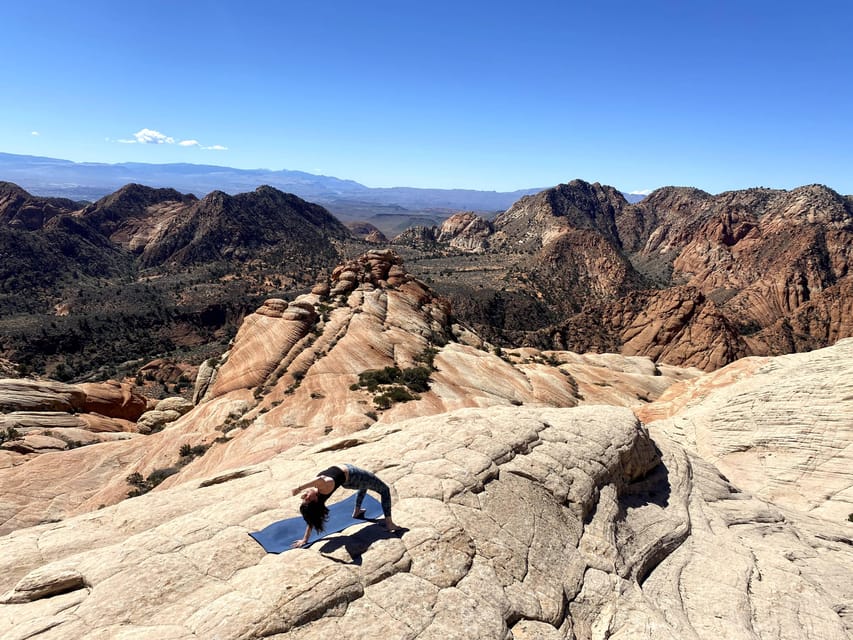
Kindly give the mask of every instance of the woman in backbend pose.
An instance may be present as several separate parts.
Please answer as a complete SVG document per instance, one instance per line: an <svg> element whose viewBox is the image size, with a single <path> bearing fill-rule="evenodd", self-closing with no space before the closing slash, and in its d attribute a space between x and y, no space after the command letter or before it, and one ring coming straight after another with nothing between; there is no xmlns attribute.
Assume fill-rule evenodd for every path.
<svg viewBox="0 0 853 640"><path fill-rule="evenodd" d="M398 528L391 519L391 499L389 487L373 473L349 464L332 466L321 472L312 480L291 490L294 496L302 492L300 511L307 525L303 538L295 541L292 547L300 547L307 544L312 528L320 532L324 530L329 511L325 504L330 495L340 486L358 491L355 507L352 516L356 518L362 517L365 511L361 507L365 495L368 490L376 491L381 496L381 504L384 516L384 525L388 531L394 531Z"/></svg>

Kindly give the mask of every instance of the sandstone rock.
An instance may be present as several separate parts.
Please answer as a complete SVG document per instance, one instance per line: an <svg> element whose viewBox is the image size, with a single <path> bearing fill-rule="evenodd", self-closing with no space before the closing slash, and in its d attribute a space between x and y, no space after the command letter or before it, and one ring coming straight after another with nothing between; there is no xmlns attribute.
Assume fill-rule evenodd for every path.
<svg viewBox="0 0 853 640"><path fill-rule="evenodd" d="M0 380L0 411L4 412L19 411L60 411L69 412L84 405L86 396L85 391L77 386L50 381L39 381L27 379L7 379Z"/></svg>
<svg viewBox="0 0 853 640"><path fill-rule="evenodd" d="M712 462L737 486L775 504L821 516L837 522L843 521L853 510L853 392L853 339L845 339L832 347L809 353L770 358L749 358L741 360L713 373L670 389L659 402L639 410L641 417L650 423L653 430L662 432Z"/></svg>
<svg viewBox="0 0 853 640"><path fill-rule="evenodd" d="M192 400L194 405L202 401L209 391L218 371L216 366L228 358L226 353L218 364L214 359L206 360L199 366L199 370L195 381ZM148 407L149 410L156 407Z"/></svg>
<svg viewBox="0 0 853 640"><path fill-rule="evenodd" d="M148 411L141 415L137 421L138 428L143 432L159 431L167 424L173 422L183 415L178 411L170 409L168 410L156 410Z"/></svg>
<svg viewBox="0 0 853 640"><path fill-rule="evenodd" d="M184 416L167 412L145 413L132 429L150 435L127 442L127 451L117 447L79 453L83 460L74 464L74 492L57 501L58 474L29 459L25 468L0 472L0 485L21 483L24 476L32 498L24 506L22 496L9 496L6 508L0 508L0 530L4 520L17 526L124 500L129 490L126 478L136 471L144 477L160 469L179 468L157 490L199 478L226 473L235 467L261 463L289 448L312 443L329 435L355 434L376 421L386 423L468 407L509 406L573 406L579 403L608 402L632 407L654 398L679 375L656 375L656 366L646 359L605 358L595 365L567 356L564 364L550 362L533 349L525 358L509 361L456 341L440 347L454 335L448 304L407 273L394 252L371 252L342 266L339 272L353 271L362 283L346 301L332 300L323 304L316 294L301 296L289 304L281 318L258 314L248 316L235 339L231 351L220 359L214 383L201 402ZM433 362L428 391L405 391L414 399L380 406L381 396L399 384L372 391L352 387L366 370L396 367L403 370L425 365L425 358ZM191 447L210 445L204 455L178 467L178 452L185 443ZM212 377L215 363L206 361L200 369ZM483 341L471 332L467 343L482 346ZM283 316L293 310L304 319L290 320ZM634 373L622 376L617 372L621 367ZM608 378L610 387L595 385ZM606 367L617 369L609 378Z"/></svg>
<svg viewBox="0 0 853 640"><path fill-rule="evenodd" d="M747 347L736 330L712 301L708 301L698 292L689 288L673 288L659 294L652 299L647 306L622 333L623 346L621 352L626 355L642 355L671 364L711 371L747 354Z"/></svg>
<svg viewBox="0 0 853 640"><path fill-rule="evenodd" d="M0 429L26 430L31 429L46 429L83 428L87 425L80 416L63 412L51 411L18 411L0 414Z"/></svg>
<svg viewBox="0 0 853 640"><path fill-rule="evenodd" d="M0 597L0 604L13 604L29 602L84 588L86 585L84 577L77 571L72 569L56 570L52 568L48 570L37 569L26 576L15 586L13 590Z"/></svg>
<svg viewBox="0 0 853 640"><path fill-rule="evenodd" d="M158 411L174 411L182 415L188 412L193 408L194 404L181 396L164 398L158 402L155 408Z"/></svg>
<svg viewBox="0 0 853 640"><path fill-rule="evenodd" d="M82 383L76 386L86 394L85 399L79 409L86 412L98 413L104 416L126 420L133 421L145 412L147 403L146 398L134 392L132 385L111 380L100 383Z"/></svg>
<svg viewBox="0 0 853 640"><path fill-rule="evenodd" d="M436 228L419 225L411 227L392 239L391 242L396 245L404 245L423 250L431 250L435 248L436 244Z"/></svg>
<svg viewBox="0 0 853 640"><path fill-rule="evenodd" d="M494 232L491 223L472 212L462 212L453 215L442 223L436 240L440 243L448 243L450 247L464 251L473 252L484 252L488 245L488 238Z"/></svg>
<svg viewBox="0 0 853 640"><path fill-rule="evenodd" d="M661 435L655 442L628 410L608 407L552 408L480 407L370 428L357 439L334 439L284 452L261 465L260 472L209 485L185 484L67 520L0 537L0 588L18 604L0 604L0 634L20 634L37 628L44 639L166 632L170 638L214 637L373 638L380 632L398 638L507 638L511 630L516 637L709 638L752 638L759 628L764 638L846 638L852 628L843 613L853 597L849 578L853 555L842 526L779 509L741 493L708 464ZM377 472L392 487L395 520L407 529L400 535L387 535L375 524L358 525L304 549L268 557L245 533L296 512L288 493L296 481L344 459ZM75 591L34 600L31 596L52 583ZM140 599L137 584L150 585Z"/></svg>

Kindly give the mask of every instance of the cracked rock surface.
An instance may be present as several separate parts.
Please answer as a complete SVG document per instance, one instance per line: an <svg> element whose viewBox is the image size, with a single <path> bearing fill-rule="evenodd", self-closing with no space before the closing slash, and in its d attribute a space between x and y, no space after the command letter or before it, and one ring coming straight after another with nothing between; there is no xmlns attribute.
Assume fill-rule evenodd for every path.
<svg viewBox="0 0 853 640"><path fill-rule="evenodd" d="M16 531L0 539L0 634L5 638L262 638L523 638L849 638L853 546L845 528L784 510L739 492L710 465L664 437L654 442L630 410L616 407L539 408L511 407L471 408L369 428L357 438L329 440L285 451L263 464L215 482L186 483L61 522ZM348 461L376 472L392 486L395 519L406 531L389 535L379 524L358 525L305 548L269 556L246 534L297 512L289 490L327 465Z"/></svg>

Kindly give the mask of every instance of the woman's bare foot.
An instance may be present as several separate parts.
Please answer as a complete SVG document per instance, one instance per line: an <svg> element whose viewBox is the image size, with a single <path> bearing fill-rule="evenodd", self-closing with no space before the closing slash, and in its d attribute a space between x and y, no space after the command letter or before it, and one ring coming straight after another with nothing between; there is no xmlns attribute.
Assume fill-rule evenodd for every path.
<svg viewBox="0 0 853 640"><path fill-rule="evenodd" d="M394 523L390 517L384 517L384 525L386 529L390 532L398 531L399 527Z"/></svg>
<svg viewBox="0 0 853 640"><path fill-rule="evenodd" d="M353 511L352 517L355 518L362 518L365 514L365 509L358 509Z"/></svg>

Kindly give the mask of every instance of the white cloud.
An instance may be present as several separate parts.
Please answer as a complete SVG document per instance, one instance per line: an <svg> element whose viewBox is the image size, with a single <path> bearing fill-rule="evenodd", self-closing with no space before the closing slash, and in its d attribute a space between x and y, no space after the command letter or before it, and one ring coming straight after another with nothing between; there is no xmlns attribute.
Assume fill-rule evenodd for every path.
<svg viewBox="0 0 853 640"><path fill-rule="evenodd" d="M36 131L32 131L31 134L33 136L40 136L40 132Z"/></svg>
<svg viewBox="0 0 853 640"><path fill-rule="evenodd" d="M171 137L154 130L144 128L133 135L137 142L141 144L174 144L175 140Z"/></svg>
<svg viewBox="0 0 853 640"><path fill-rule="evenodd" d="M194 147L206 150L224 151L229 148L219 144L208 146L202 145L197 139L188 139L176 141L176 139L172 137L155 130L144 128L133 135L133 138L119 139L115 141L124 144L176 144L179 146L187 148ZM37 135L36 131L32 134ZM110 141L109 137L106 141Z"/></svg>
<svg viewBox="0 0 853 640"><path fill-rule="evenodd" d="M653 189L647 189L645 190L641 190L631 191L630 194L633 195L641 195L646 196L652 193Z"/></svg>

